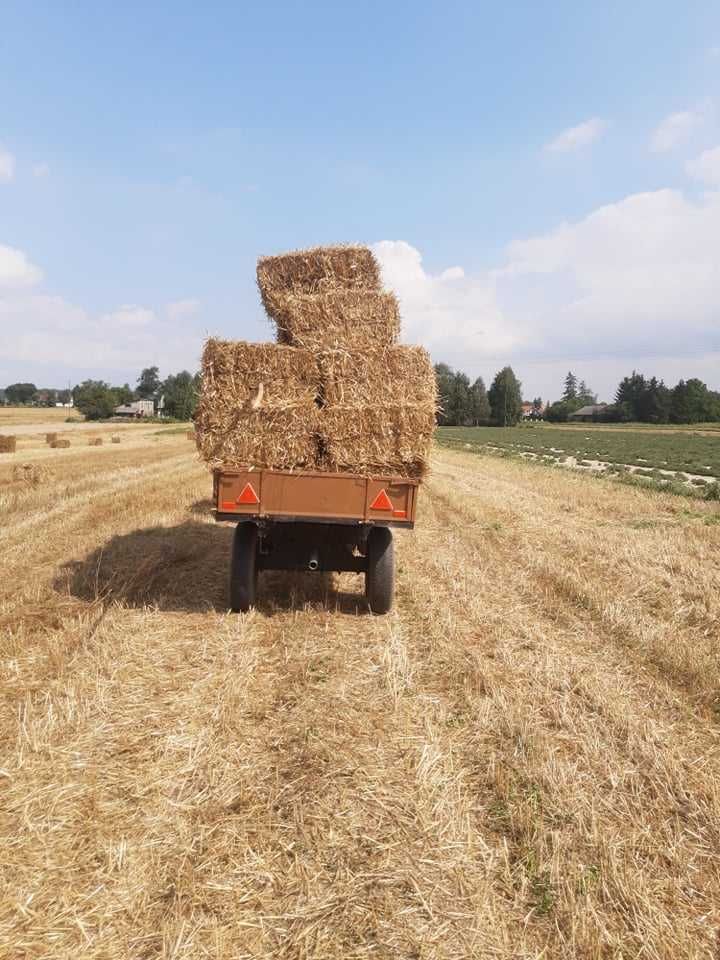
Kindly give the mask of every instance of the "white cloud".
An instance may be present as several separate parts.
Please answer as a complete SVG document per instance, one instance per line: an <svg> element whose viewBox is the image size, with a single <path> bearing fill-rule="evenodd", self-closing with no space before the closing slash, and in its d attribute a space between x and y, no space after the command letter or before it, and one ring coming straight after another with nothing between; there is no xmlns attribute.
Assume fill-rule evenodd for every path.
<svg viewBox="0 0 720 960"><path fill-rule="evenodd" d="M716 186L720 186L720 146L702 152L695 160L689 162L686 166L687 172L694 178L710 185Z"/></svg>
<svg viewBox="0 0 720 960"><path fill-rule="evenodd" d="M14 156L0 145L0 183L5 182L9 182L13 179L15 171L15 160Z"/></svg>
<svg viewBox="0 0 720 960"><path fill-rule="evenodd" d="M189 298L169 303L165 308L166 315L172 320L177 320L196 315L200 308L200 300L193 298Z"/></svg>
<svg viewBox="0 0 720 960"><path fill-rule="evenodd" d="M113 330L128 328L135 328L148 327L157 322L156 314L151 310L135 305L125 305L112 312L102 315L99 322L107 328L110 336Z"/></svg>
<svg viewBox="0 0 720 960"><path fill-rule="evenodd" d="M22 251L0 244L0 379L32 379L46 374L49 384L64 382L66 371L96 377L126 379L129 371L138 370L152 362L159 362L164 372L186 368L197 369L202 343L202 333L188 328L146 306L129 304L96 316L59 296L45 293L36 288L42 278L41 272Z"/></svg>
<svg viewBox="0 0 720 960"><path fill-rule="evenodd" d="M546 152L563 153L570 152L593 143L603 134L606 128L605 122L600 117L594 117L576 126L566 129L544 146Z"/></svg>
<svg viewBox="0 0 720 960"><path fill-rule="evenodd" d="M710 101L705 101L696 107L690 110L672 113L665 117L654 131L650 143L650 149L654 152L667 152L684 143L698 130L705 124L711 112L711 105Z"/></svg>
<svg viewBox="0 0 720 960"><path fill-rule="evenodd" d="M550 394L563 368L575 367L608 399L620 375L634 366L670 379L690 375L682 370L693 371L720 388L720 249L720 192L710 192L695 202L673 189L633 195L598 209L578 222L562 224L552 231L511 244L499 269L451 281L424 271L420 252L403 241L385 241L375 246L386 284L397 290L403 311L404 339L428 345L435 360L444 360L472 374L491 376L500 365L511 361L531 391Z"/></svg>
<svg viewBox="0 0 720 960"><path fill-rule="evenodd" d="M373 246L381 265L385 285L397 293L403 313L403 339L424 345L441 357L449 351L461 355L468 350L475 358L510 351L525 340L522 330L508 326L497 304L492 286L486 278L466 278L461 268L455 267L435 276L424 271L420 251L403 241L382 241Z"/></svg>
<svg viewBox="0 0 720 960"><path fill-rule="evenodd" d="M0 289L32 286L40 281L42 277L41 271L29 261L26 255L20 250L0 244Z"/></svg>
<svg viewBox="0 0 720 960"><path fill-rule="evenodd" d="M34 177L39 178L43 178L48 176L50 171L49 164L42 162L33 164L31 171Z"/></svg>

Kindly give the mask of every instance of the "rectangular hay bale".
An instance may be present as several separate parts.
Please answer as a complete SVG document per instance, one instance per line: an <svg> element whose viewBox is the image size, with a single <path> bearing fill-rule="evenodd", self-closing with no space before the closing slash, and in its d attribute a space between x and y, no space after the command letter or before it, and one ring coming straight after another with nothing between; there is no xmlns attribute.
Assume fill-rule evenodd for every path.
<svg viewBox="0 0 720 960"><path fill-rule="evenodd" d="M46 443L51 444L53 441L57 440L58 436L57 432L49 432L45 434L45 439Z"/></svg>
<svg viewBox="0 0 720 960"><path fill-rule="evenodd" d="M421 347L396 346L388 348L362 351L328 351L319 356L322 386L321 432L325 462L327 469L361 473L392 473L400 476L419 479L426 473L434 430L437 405L436 380L429 355Z"/></svg>
<svg viewBox="0 0 720 960"><path fill-rule="evenodd" d="M60 438L55 440L50 443L51 448L56 449L63 449L68 448L72 445L69 439L62 439Z"/></svg>
<svg viewBox="0 0 720 960"><path fill-rule="evenodd" d="M15 435L0 435L0 453L15 453L17 446L17 440Z"/></svg>
<svg viewBox="0 0 720 960"><path fill-rule="evenodd" d="M396 343L400 332L400 313L397 299L393 293L383 293L358 287L347 289L337 289L321 293L306 293L290 292L274 296L272 317L276 323L278 342L317 351L325 349L360 349L390 346Z"/></svg>
<svg viewBox="0 0 720 960"><path fill-rule="evenodd" d="M250 466L282 469L313 468L317 465L319 408L317 402L319 383L317 362L310 352L287 346L212 339L206 342L202 360L202 382L195 422L196 443L203 459L213 466Z"/></svg>
<svg viewBox="0 0 720 960"><path fill-rule="evenodd" d="M100 437L97 437L88 439L88 446L98 446L103 445L103 439Z"/></svg>
<svg viewBox="0 0 720 960"><path fill-rule="evenodd" d="M274 309L274 299L277 295L291 291L309 293L338 288L360 287L377 292L381 290L380 271L378 263L372 251L366 246L343 245L311 248L273 256L260 257L257 264L257 279L262 301L271 317Z"/></svg>

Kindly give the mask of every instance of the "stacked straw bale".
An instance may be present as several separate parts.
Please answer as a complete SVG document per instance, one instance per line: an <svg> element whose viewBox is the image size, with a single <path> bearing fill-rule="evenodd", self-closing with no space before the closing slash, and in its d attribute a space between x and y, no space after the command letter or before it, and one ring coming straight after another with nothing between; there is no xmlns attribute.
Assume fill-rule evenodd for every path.
<svg viewBox="0 0 720 960"><path fill-rule="evenodd" d="M202 390L195 418L195 437L201 456L212 465L271 467L281 469L314 468L317 459L319 410L317 400L319 386L317 361L310 352L273 344L260 344L210 339L206 343L202 360Z"/></svg>
<svg viewBox="0 0 720 960"><path fill-rule="evenodd" d="M45 434L45 440L47 444L51 444L54 441L58 439L58 432L49 432Z"/></svg>
<svg viewBox="0 0 720 960"><path fill-rule="evenodd" d="M60 438L50 442L50 447L54 449L63 449L68 448L72 445L69 439L62 439Z"/></svg>
<svg viewBox="0 0 720 960"><path fill-rule="evenodd" d="M16 451L17 443L16 437L13 435L0 435L0 453L13 453Z"/></svg>
<svg viewBox="0 0 720 960"><path fill-rule="evenodd" d="M103 438L98 437L88 439L88 446L98 446L103 445Z"/></svg>
<svg viewBox="0 0 720 960"><path fill-rule="evenodd" d="M251 344L210 339L203 354L201 399L195 417L196 441L202 457L214 466L250 466L283 469L329 470L358 473L386 473L419 479L425 472L436 412L436 384L430 358L422 348L396 345L401 327L397 298L381 290L379 265L367 247L343 246L319 248L259 259L257 277L262 300L277 329L277 344Z"/></svg>
<svg viewBox="0 0 720 960"><path fill-rule="evenodd" d="M399 305L394 294L374 291L366 288L355 287L347 289L331 289L324 293L300 293L292 291L276 299L278 306L274 313L278 342L317 351L328 349L364 349L379 346L389 346L397 342L400 331Z"/></svg>
<svg viewBox="0 0 720 960"><path fill-rule="evenodd" d="M426 473L428 453L435 425L436 400L434 371L427 352L419 347L394 346L362 351L327 351L319 355L323 399L322 422L323 453L328 469L364 473L391 471L404 476L418 478Z"/></svg>

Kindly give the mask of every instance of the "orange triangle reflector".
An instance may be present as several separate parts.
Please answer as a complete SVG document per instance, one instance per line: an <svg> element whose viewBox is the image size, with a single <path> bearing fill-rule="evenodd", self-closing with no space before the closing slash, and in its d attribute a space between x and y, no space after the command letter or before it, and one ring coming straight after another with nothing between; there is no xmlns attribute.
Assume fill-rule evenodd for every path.
<svg viewBox="0 0 720 960"><path fill-rule="evenodd" d="M260 503L259 499L252 485L248 481L236 501L239 504L253 505Z"/></svg>
<svg viewBox="0 0 720 960"><path fill-rule="evenodd" d="M393 506L384 488L382 489L370 505L370 510L393 511Z"/></svg>

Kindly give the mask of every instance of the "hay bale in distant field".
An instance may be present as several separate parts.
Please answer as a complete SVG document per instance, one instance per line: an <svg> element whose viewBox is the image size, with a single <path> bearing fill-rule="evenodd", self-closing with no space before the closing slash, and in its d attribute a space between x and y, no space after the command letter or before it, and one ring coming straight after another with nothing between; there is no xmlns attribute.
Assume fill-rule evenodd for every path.
<svg viewBox="0 0 720 960"><path fill-rule="evenodd" d="M195 440L196 438L196 434L194 430L190 430L186 432L186 438L191 440Z"/></svg>
<svg viewBox="0 0 720 960"><path fill-rule="evenodd" d="M269 467L288 469L314 466L317 453L317 429L319 410L316 402L319 386L317 362L310 352L281 345L225 341L212 338L206 342L202 360L202 385L195 421L196 442L201 456L212 465Z"/></svg>
<svg viewBox="0 0 720 960"><path fill-rule="evenodd" d="M312 350L335 349L359 349L389 346L397 342L400 331L400 317L398 301L394 294L359 288L344 289L338 288L322 293L300 293L292 291L272 296L273 309L272 316L277 326L277 338L279 342Z"/></svg>
<svg viewBox="0 0 720 960"><path fill-rule="evenodd" d="M337 246L319 247L259 258L257 265L257 279L262 300L269 314L273 316L276 295L291 291L309 293L336 288L360 287L377 292L381 290L379 265L372 251L364 246Z"/></svg>
<svg viewBox="0 0 720 960"><path fill-rule="evenodd" d="M56 439L50 443L50 447L54 449L63 449L71 447L71 441L68 439Z"/></svg>
<svg viewBox="0 0 720 960"><path fill-rule="evenodd" d="M98 446L103 445L103 438L99 437L95 437L88 440L88 446Z"/></svg>
<svg viewBox="0 0 720 960"><path fill-rule="evenodd" d="M117 444L121 443L121 437L117 435L115 435L111 437L111 443L116 444Z"/></svg>
<svg viewBox="0 0 720 960"><path fill-rule="evenodd" d="M47 444L51 444L53 441L57 440L58 436L57 432L49 432L45 434L45 440Z"/></svg>
<svg viewBox="0 0 720 960"><path fill-rule="evenodd" d="M15 453L17 446L17 438L13 435L0 435L0 453Z"/></svg>
<svg viewBox="0 0 720 960"><path fill-rule="evenodd" d="M389 348L359 351L328 351L319 356L323 403L320 426L325 463L328 469L360 473L387 472L418 479L426 473L437 408L436 381L429 355L421 347L395 346Z"/></svg>

